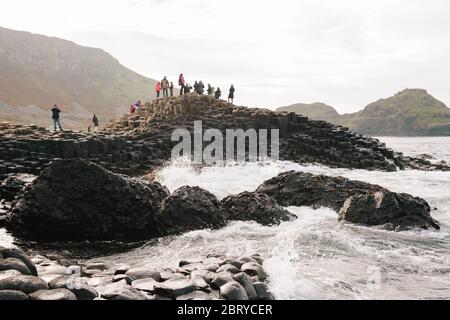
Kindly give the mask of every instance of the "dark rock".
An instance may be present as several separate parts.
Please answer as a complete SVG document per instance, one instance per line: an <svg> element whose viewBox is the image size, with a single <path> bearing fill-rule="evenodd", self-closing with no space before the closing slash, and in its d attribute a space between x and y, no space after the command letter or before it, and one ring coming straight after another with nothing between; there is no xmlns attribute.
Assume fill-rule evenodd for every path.
<svg viewBox="0 0 450 320"><path fill-rule="evenodd" d="M199 290L199 287L191 280L176 280L170 281L170 280L163 283L157 284L154 289L155 293L160 295L169 297L174 298L187 294L191 292Z"/></svg>
<svg viewBox="0 0 450 320"><path fill-rule="evenodd" d="M128 270L126 274L136 280L151 278L157 282L161 281L161 278L160 271L154 268L150 267L137 267L129 270Z"/></svg>
<svg viewBox="0 0 450 320"><path fill-rule="evenodd" d="M9 258L5 259L0 259L0 271L13 270L14 270L18 271L24 275L31 275L31 271L28 268L21 260L13 258Z"/></svg>
<svg viewBox="0 0 450 320"><path fill-rule="evenodd" d="M198 187L186 187L180 188L162 202L161 206L161 210L155 218L161 226L159 230L163 234L175 234L195 230L209 228L216 229L225 226L226 220L226 213L222 206L216 197L209 192Z"/></svg>
<svg viewBox="0 0 450 320"><path fill-rule="evenodd" d="M227 272L222 272L220 273L214 274L214 275L211 282L210 281L210 286L214 289L219 289L226 283L234 281L234 280L231 273Z"/></svg>
<svg viewBox="0 0 450 320"><path fill-rule="evenodd" d="M17 276L4 279L0 280L0 290L14 290L21 291L28 294L41 290L48 290L49 288L47 283L43 280L37 277L31 276L23 275L21 276Z"/></svg>
<svg viewBox="0 0 450 320"><path fill-rule="evenodd" d="M258 297L257 293L254 287L252 280L250 276L244 273L240 273L233 276L233 279L239 283L243 286L246 292L249 299L252 300L256 300Z"/></svg>
<svg viewBox="0 0 450 320"><path fill-rule="evenodd" d="M17 194L18 195L26 186L27 184L28 183L18 177L14 176L10 176L0 183L0 200L4 200L8 202L9 202L13 201Z"/></svg>
<svg viewBox="0 0 450 320"><path fill-rule="evenodd" d="M394 193L380 186L370 184L363 182L350 180L343 177L332 177L307 173L290 171L282 174L263 183L256 191L272 196L282 206L309 206L314 208L327 207L339 212L339 219L367 225L381 225L390 224L395 228L405 228L415 227L427 229L432 228L439 229L439 223L431 217L430 208L425 200L406 194L400 194Z"/></svg>
<svg viewBox="0 0 450 320"><path fill-rule="evenodd" d="M274 299L272 295L268 290L266 285L264 283L260 282L256 282L253 284L257 294L258 298L258 300L272 300Z"/></svg>
<svg viewBox="0 0 450 320"><path fill-rule="evenodd" d="M31 294L30 295L31 300L47 300L56 301L73 300L77 300L77 297L70 291L66 289L55 289L53 290L42 290L35 292Z"/></svg>
<svg viewBox="0 0 450 320"><path fill-rule="evenodd" d="M186 301L193 300L210 300L210 298L211 298L209 294L202 291L194 291L187 294L183 295L177 297L176 300L182 300Z"/></svg>
<svg viewBox="0 0 450 320"><path fill-rule="evenodd" d="M252 221L256 221L256 222L266 226L277 225L284 221L290 221L295 219L296 217L288 211L277 204L276 200L265 194L253 192L245 192L235 196L230 196L222 200L222 204L228 211L228 220Z"/></svg>
<svg viewBox="0 0 450 320"><path fill-rule="evenodd" d="M264 270L262 267L262 266L255 262L248 262L241 266L241 271L242 271L251 277L256 276L261 280L265 280L267 276L266 275Z"/></svg>
<svg viewBox="0 0 450 320"><path fill-rule="evenodd" d="M21 260L27 267L30 271L32 275L37 276L38 276L36 267L27 254L22 250L17 248L13 248L3 249L0 248L0 252L3 256L5 258L15 258Z"/></svg>
<svg viewBox="0 0 450 320"><path fill-rule="evenodd" d="M228 272L232 274L236 274L241 272L241 270L235 266L231 264L227 264L223 265L217 269L217 273L224 272Z"/></svg>
<svg viewBox="0 0 450 320"><path fill-rule="evenodd" d="M67 276L61 276L49 282L49 289L67 289L71 291L75 295L78 300L92 300L99 296L98 295L97 291L92 287L88 285L85 281L80 278L73 277Z"/></svg>
<svg viewBox="0 0 450 320"><path fill-rule="evenodd" d="M0 301L14 301L25 300L29 300L29 296L23 292L22 291L12 290L0 290Z"/></svg>
<svg viewBox="0 0 450 320"><path fill-rule="evenodd" d="M408 194L399 194L388 191L380 191L373 194L363 195L356 195L348 198L342 207L339 212L339 220L362 224L375 226L380 225L391 225L395 228L399 229L406 228L418 228L427 229L431 228L440 229L439 223L430 216L431 209L426 201L420 198L416 198Z"/></svg>
<svg viewBox="0 0 450 320"><path fill-rule="evenodd" d="M15 235L22 238L37 240L86 240L139 239L148 237L151 217L158 210L163 194L167 196L168 192L156 182L152 187L160 192L151 191L147 183L142 183L110 172L98 165L82 160L64 160L55 162L42 173L25 192L25 194L13 203L12 213L9 217L7 227Z"/></svg>
<svg viewBox="0 0 450 320"><path fill-rule="evenodd" d="M221 298L223 298L227 300L238 300L242 301L245 300L249 300L249 298L243 286L237 282L236 281L232 281L227 283L220 287L220 294Z"/></svg>

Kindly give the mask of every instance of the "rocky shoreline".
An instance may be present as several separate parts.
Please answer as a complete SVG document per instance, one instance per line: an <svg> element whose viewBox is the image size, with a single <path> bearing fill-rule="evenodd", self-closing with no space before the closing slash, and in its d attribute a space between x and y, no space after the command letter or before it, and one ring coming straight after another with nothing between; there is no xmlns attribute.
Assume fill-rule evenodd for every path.
<svg viewBox="0 0 450 320"><path fill-rule="evenodd" d="M72 264L67 260L59 262L40 255L31 257L21 250L16 248L0 248L0 300L219 300L270 300L274 299L268 288L268 279L263 267L263 260L258 254L236 258L218 254L210 254L201 259L186 260L180 261L177 268L169 267L156 267L149 265L134 267L118 263L111 266L100 260L93 260L83 264Z"/></svg>

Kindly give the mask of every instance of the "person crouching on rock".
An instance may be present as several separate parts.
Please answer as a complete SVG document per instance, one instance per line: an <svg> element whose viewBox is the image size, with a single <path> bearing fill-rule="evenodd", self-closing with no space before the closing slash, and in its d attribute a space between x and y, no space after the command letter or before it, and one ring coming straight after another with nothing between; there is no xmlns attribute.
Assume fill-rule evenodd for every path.
<svg viewBox="0 0 450 320"><path fill-rule="evenodd" d="M215 93L215 99L218 99L216 100L220 99L221 95L221 91L219 87L218 87Z"/></svg>
<svg viewBox="0 0 450 320"><path fill-rule="evenodd" d="M234 85L231 85L230 89L229 90L228 102L234 103L232 102L234 102L234 98L235 90Z"/></svg>
<svg viewBox="0 0 450 320"><path fill-rule="evenodd" d="M99 121L95 113L92 120L93 121L94 127L94 132L98 133L96 132L98 132Z"/></svg>
<svg viewBox="0 0 450 320"><path fill-rule="evenodd" d="M130 105L130 112L131 114L135 113L136 109L137 108L133 105Z"/></svg>
<svg viewBox="0 0 450 320"><path fill-rule="evenodd" d="M60 121L60 115L61 111L58 105L54 105L53 109L51 110L52 112L52 118L54 127L54 131L56 132L58 127L60 131L63 131Z"/></svg>
<svg viewBox="0 0 450 320"><path fill-rule="evenodd" d="M157 100L160 96L161 88L161 82L158 82L156 86L156 88Z"/></svg>

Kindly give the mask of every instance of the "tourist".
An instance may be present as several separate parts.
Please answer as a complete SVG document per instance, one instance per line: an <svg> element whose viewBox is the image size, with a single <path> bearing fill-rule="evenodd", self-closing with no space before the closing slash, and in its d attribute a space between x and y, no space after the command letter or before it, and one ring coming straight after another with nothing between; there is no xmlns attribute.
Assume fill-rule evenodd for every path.
<svg viewBox="0 0 450 320"><path fill-rule="evenodd" d="M135 105L130 105L130 112L131 114L135 113L136 109Z"/></svg>
<svg viewBox="0 0 450 320"><path fill-rule="evenodd" d="M94 127L94 132L98 132L99 121L95 113L92 120L93 121Z"/></svg>
<svg viewBox="0 0 450 320"><path fill-rule="evenodd" d="M186 84L184 88L185 95L186 93L190 93L191 89L192 91L192 86L190 84Z"/></svg>
<svg viewBox="0 0 450 320"><path fill-rule="evenodd" d="M228 102L234 103L232 102L234 102L234 98L235 90L234 85L231 85L230 89L229 90Z"/></svg>
<svg viewBox="0 0 450 320"><path fill-rule="evenodd" d="M174 86L173 82L170 82L170 88L169 86L170 90L170 97L173 97Z"/></svg>
<svg viewBox="0 0 450 320"><path fill-rule="evenodd" d="M198 81L195 81L193 88L194 88L194 93L199 94L199 86Z"/></svg>
<svg viewBox="0 0 450 320"><path fill-rule="evenodd" d="M138 100L134 105L135 107L140 108L142 104L141 101L142 100Z"/></svg>
<svg viewBox="0 0 450 320"><path fill-rule="evenodd" d="M203 95L204 93L205 86L204 85L202 81L199 81L198 85L199 93L198 91L199 95Z"/></svg>
<svg viewBox="0 0 450 320"><path fill-rule="evenodd" d="M208 95L212 95L214 92L214 91L210 84L208 84L207 87L207 93Z"/></svg>
<svg viewBox="0 0 450 320"><path fill-rule="evenodd" d="M220 99L221 95L221 91L219 87L218 87L215 93L215 99L218 99L216 100Z"/></svg>
<svg viewBox="0 0 450 320"><path fill-rule="evenodd" d="M160 96L161 86L161 84L159 81L156 86L156 88L157 100Z"/></svg>
<svg viewBox="0 0 450 320"><path fill-rule="evenodd" d="M163 92L163 96L166 97L168 97L168 92L170 85L169 80L168 82L167 77L163 77L165 78L161 81L161 87Z"/></svg>
<svg viewBox="0 0 450 320"><path fill-rule="evenodd" d="M63 131L60 121L60 115L61 111L58 105L54 105L53 109L51 110L52 112L52 116L54 128L55 133L57 130L57 126L61 132L62 131Z"/></svg>
<svg viewBox="0 0 450 320"><path fill-rule="evenodd" d="M179 79L179 84L181 88L180 91L180 96L184 94L185 92L185 87L186 81L185 83L184 75L182 74L180 74Z"/></svg>

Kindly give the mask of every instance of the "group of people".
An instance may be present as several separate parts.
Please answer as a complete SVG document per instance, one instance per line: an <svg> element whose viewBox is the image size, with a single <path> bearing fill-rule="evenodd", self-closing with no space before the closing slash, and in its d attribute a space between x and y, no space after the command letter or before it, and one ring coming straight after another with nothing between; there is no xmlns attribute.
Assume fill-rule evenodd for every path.
<svg viewBox="0 0 450 320"><path fill-rule="evenodd" d="M180 74L178 84L180 87L180 95L191 93L191 89L195 94L201 95L205 94L205 84L201 81L195 81L194 85L192 86L186 82L183 74ZM162 92L163 97L169 97L169 91L172 98L174 94L174 86L173 82L169 82L165 76L164 79L157 83L156 88L156 92L157 98L160 98ZM207 86L206 93L211 96L215 96L215 99L220 99L222 95L220 88L216 89L209 84ZM234 103L235 90L234 85L229 88L228 102Z"/></svg>
<svg viewBox="0 0 450 320"><path fill-rule="evenodd" d="M54 130L56 132L58 128L60 131L64 131L63 130L60 119L61 110L59 106L55 104L51 110ZM92 119L92 123L94 127L94 131L98 133L99 121L98 117L94 114ZM92 125L89 125L88 130L88 132L91 132Z"/></svg>

